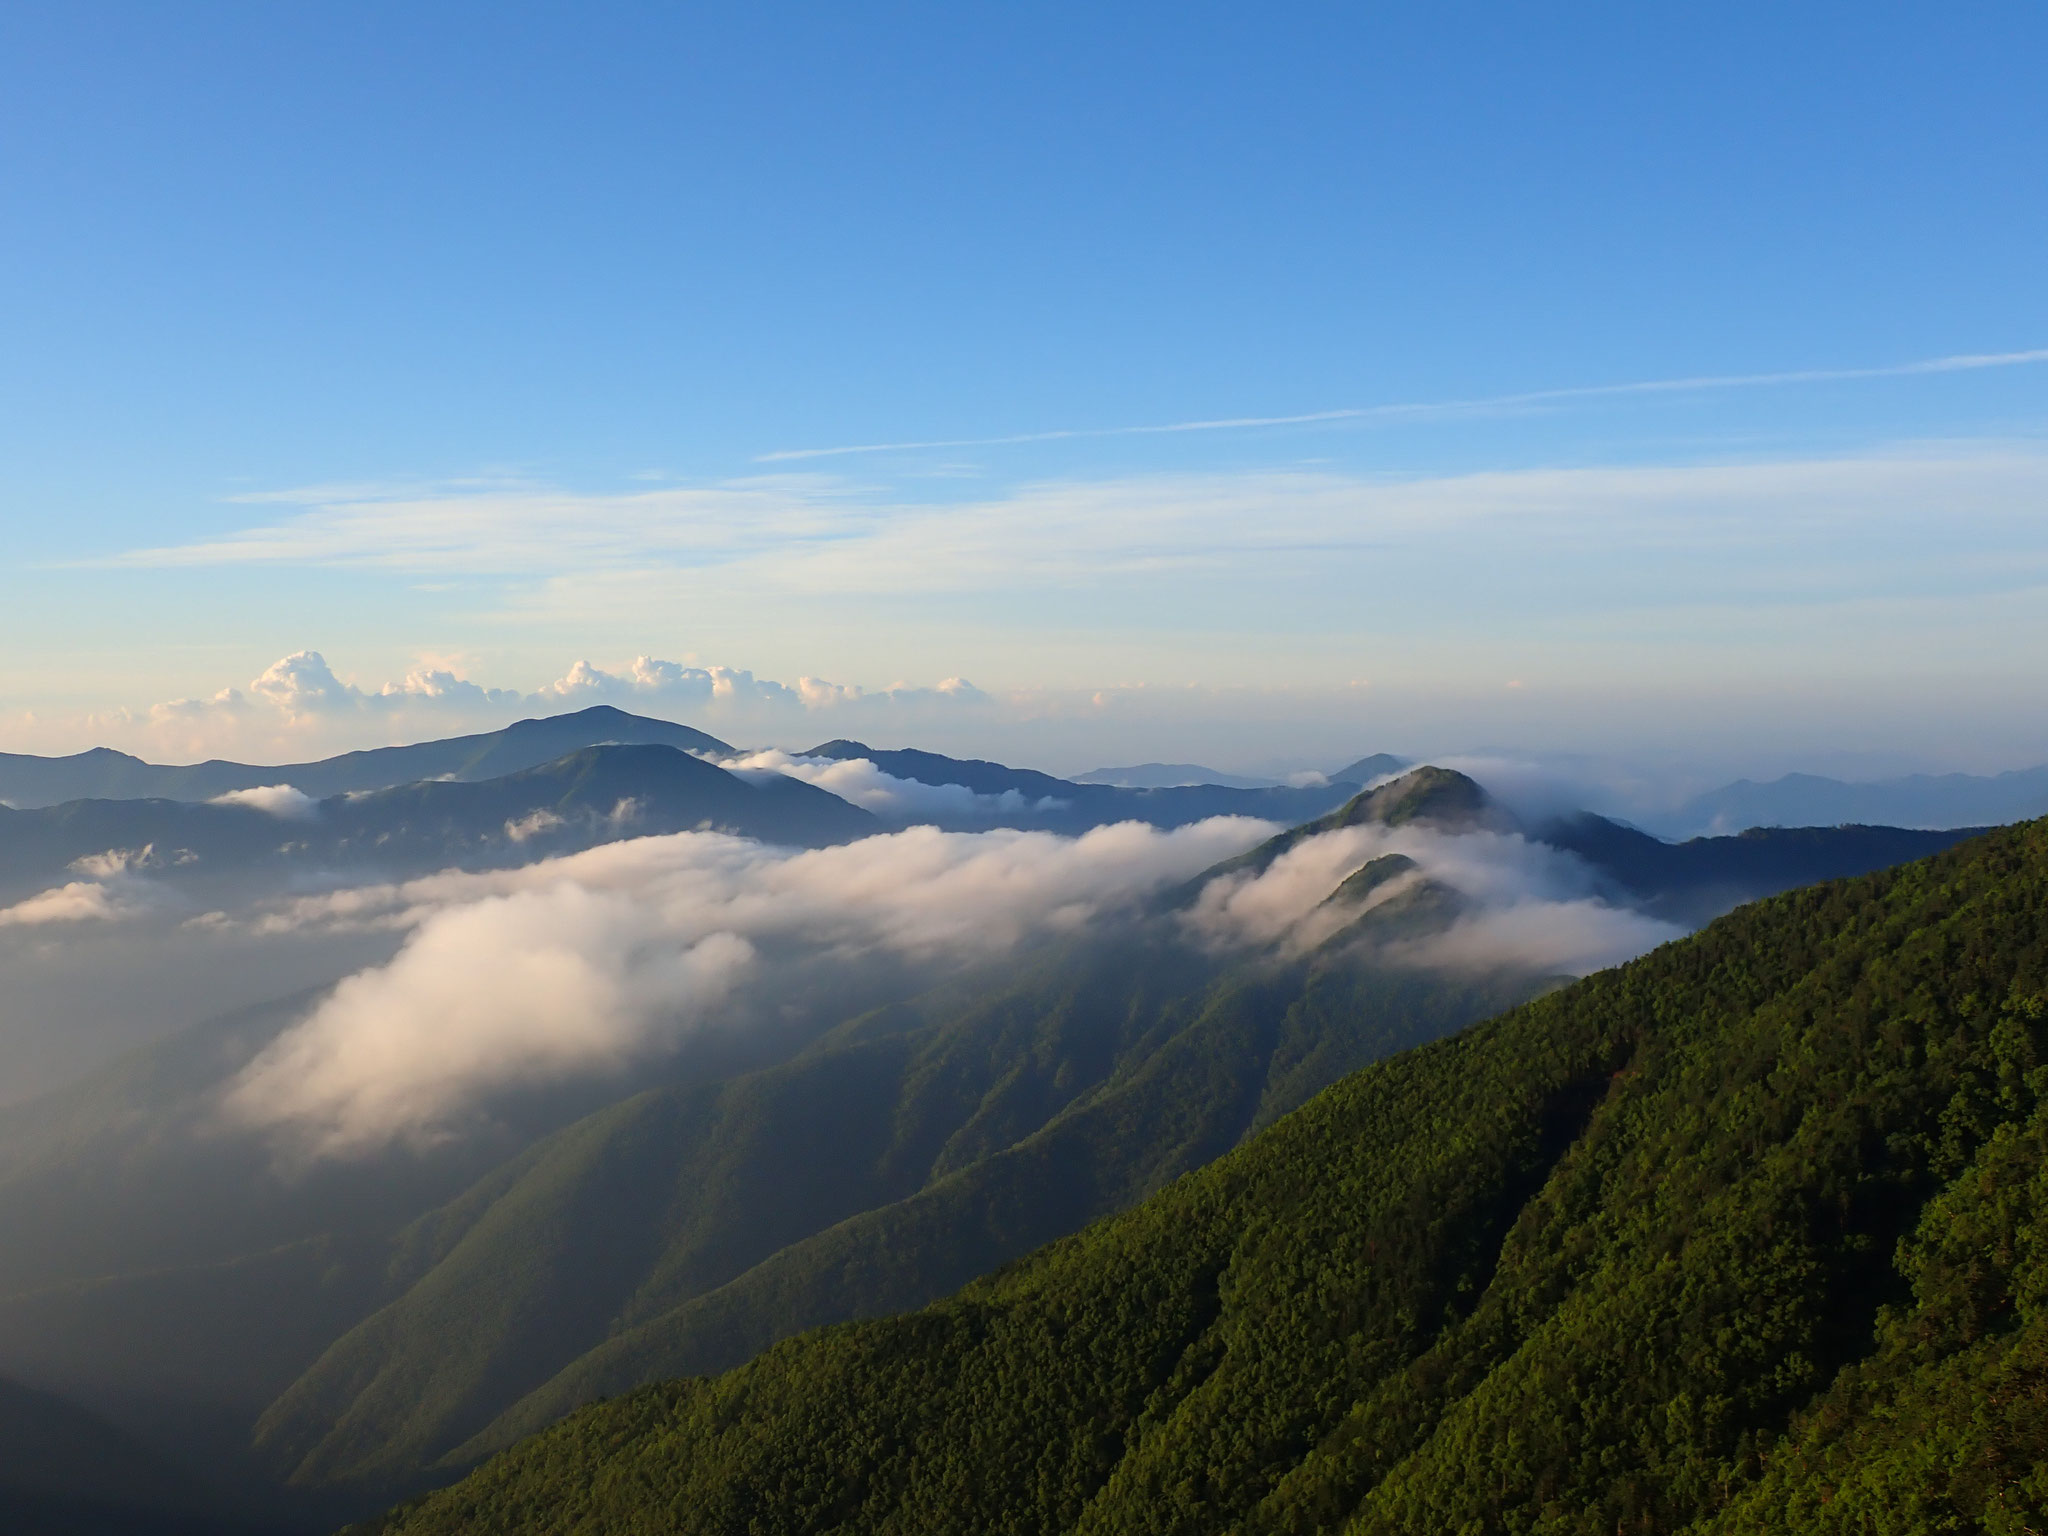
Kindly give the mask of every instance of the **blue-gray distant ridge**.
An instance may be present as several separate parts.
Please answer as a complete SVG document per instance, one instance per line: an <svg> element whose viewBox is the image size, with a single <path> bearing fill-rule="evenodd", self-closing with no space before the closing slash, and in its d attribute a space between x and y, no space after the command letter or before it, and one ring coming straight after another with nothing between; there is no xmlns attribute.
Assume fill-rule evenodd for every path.
<svg viewBox="0 0 2048 1536"><path fill-rule="evenodd" d="M538 766L583 748L607 744L672 746L686 751L730 755L733 747L701 730L601 705L555 716L525 719L497 731L348 753L303 764L257 765L216 759L189 765L159 765L104 747L64 757L0 753L0 801L23 810L77 800L157 799L203 801L241 789L288 785L317 799L337 794L383 789L424 780L483 781Z"/></svg>

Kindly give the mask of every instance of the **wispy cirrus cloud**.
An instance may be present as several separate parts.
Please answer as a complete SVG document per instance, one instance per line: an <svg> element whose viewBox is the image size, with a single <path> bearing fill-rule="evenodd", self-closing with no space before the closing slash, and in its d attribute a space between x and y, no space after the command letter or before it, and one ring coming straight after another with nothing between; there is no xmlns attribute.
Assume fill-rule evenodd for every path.
<svg viewBox="0 0 2048 1536"><path fill-rule="evenodd" d="M859 595L1012 589L1110 577L1161 580L1199 571L1300 573L1384 557L1457 555L1470 567L1505 553L1517 568L1579 549L1659 561L1693 551L1728 572L1762 576L1792 560L1801 574L1855 572L1905 538L1915 565L1950 563L1989 543L2033 550L2038 506L2048 489L2048 450L2020 441L1922 445L1854 456L1757 462L1543 468L1401 478L1304 471L1152 475L1028 485L1002 497L939 503L889 502L814 476L719 487L616 494L493 490L325 503L218 539L126 552L113 563L131 566L368 566L408 572L538 577L558 585L594 575L645 579L715 569L720 587Z"/></svg>
<svg viewBox="0 0 2048 1536"><path fill-rule="evenodd" d="M1170 423L1058 429L982 437L901 441L778 450L757 456L757 463L785 462L895 452L1026 445L1078 440L1210 433L1376 420L1419 420L1462 417L1644 395L1679 394L1880 380L2023 366L2048 362L2048 348L1985 354L1959 354L1889 365L1685 377L1537 390L1455 400L1386 403L1291 414L1198 419Z"/></svg>
<svg viewBox="0 0 2048 1536"><path fill-rule="evenodd" d="M1035 483L998 495L910 502L816 475L614 494L498 487L276 509L227 537L120 556L129 567L350 570L353 593L461 578L472 583L459 615L414 604L436 642L520 668L521 688L492 690L440 662L359 690L287 667L260 686L177 700L151 711L147 738L121 718L71 727L30 722L36 739L84 746L113 738L199 754L312 756L307 731L273 732L277 706L346 745L397 739L414 721L491 720L580 700L670 711L732 741L800 746L817 734L793 723L863 680L967 673L999 695L995 709L914 715L905 689L875 735L972 755L1044 759L1057 713L1065 767L1146 755L1252 765L1239 740L1254 715L1266 741L1314 742L1312 762L1418 736L1416 726L1358 734L1356 685L1371 679L1379 718L1401 695L1458 746L1504 739L1553 745L1601 724L1599 701L1631 697L1629 730L1645 729L1644 700L1668 710L1667 733L1754 731L1760 708L1805 731L1852 693L1887 723L1870 733L1930 741L1934 714L1995 693L2001 722L2028 717L2009 701L2037 696L2023 660L2048 641L2047 444L2016 439L1918 443L1839 456L1511 469L1451 475L1377 476L1317 469L1135 476ZM562 655L631 653L619 637L679 661L594 667L535 686ZM1497 703L1510 681L1531 685L1511 739ZM694 662L696 648L761 659L760 674ZM1559 688L1578 691L1586 714L1568 728L1556 708ZM338 611L320 619L323 635L369 644ZM1130 735L1140 714L1162 734Z"/></svg>
<svg viewBox="0 0 2048 1536"><path fill-rule="evenodd" d="M766 546L787 547L852 537L873 517L816 487L772 483L592 496L544 489L498 487L470 488L458 482L425 490L367 486L315 486L262 499L301 508L295 514L213 539L128 551L107 563L143 567L193 567L239 565L364 566L409 571L499 575L557 571L566 567L623 567L653 561L683 565L718 563Z"/></svg>

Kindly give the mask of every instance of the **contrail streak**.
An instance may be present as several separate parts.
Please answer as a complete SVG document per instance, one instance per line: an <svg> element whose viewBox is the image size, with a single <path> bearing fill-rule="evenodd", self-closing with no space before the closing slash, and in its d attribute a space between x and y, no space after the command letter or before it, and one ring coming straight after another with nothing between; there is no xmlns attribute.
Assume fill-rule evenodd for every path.
<svg viewBox="0 0 2048 1536"><path fill-rule="evenodd" d="M1982 370L2048 362L2048 348L1993 354L1963 354L1876 367L1801 370L1787 372L1705 376L1552 389L1462 400L1385 404L1276 416L1217 418L1165 424L1063 429L985 437L892 442L780 450L756 456L755 463L781 462L883 452L1002 446L1069 440L1239 430L1353 420L1447 416L1559 402L1622 396L1788 386Z"/></svg>

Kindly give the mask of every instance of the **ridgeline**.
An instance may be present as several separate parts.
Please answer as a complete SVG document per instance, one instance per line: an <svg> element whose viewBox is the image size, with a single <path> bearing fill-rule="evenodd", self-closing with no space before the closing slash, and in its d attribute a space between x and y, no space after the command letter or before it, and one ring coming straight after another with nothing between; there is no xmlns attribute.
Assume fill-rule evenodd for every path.
<svg viewBox="0 0 2048 1536"><path fill-rule="evenodd" d="M799 1335L725 1375L664 1383L590 1406L368 1529L408 1536L447 1532L1308 1532L1650 1532L2040 1530L2048 1497L2048 822L2000 831L1915 865L1796 892L1742 909L1692 938L1353 1075L1208 1168L921 1311Z"/></svg>

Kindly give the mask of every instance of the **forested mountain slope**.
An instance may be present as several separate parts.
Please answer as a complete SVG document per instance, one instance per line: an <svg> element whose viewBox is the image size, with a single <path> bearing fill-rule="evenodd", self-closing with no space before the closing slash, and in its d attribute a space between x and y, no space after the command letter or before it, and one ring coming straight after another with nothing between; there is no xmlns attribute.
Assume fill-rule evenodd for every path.
<svg viewBox="0 0 2048 1536"><path fill-rule="evenodd" d="M1690 926L1698 926L1748 900L1819 881L1868 872L1929 855L1984 832L1985 826L1961 830L1919 830L1894 826L1847 825L1754 827L1735 835L1699 836L1674 844L1598 815L1583 812L1548 820L1535 833L1542 841L1578 856L1600 873L1614 897L1655 915Z"/></svg>
<svg viewBox="0 0 2048 1536"><path fill-rule="evenodd" d="M383 1531L1354 1531L2039 1530L2048 1499L2048 823L1996 833L1916 865L1778 897L1466 1032L1364 1069L1204 1171L921 1312L798 1336L723 1377L672 1382L589 1407L380 1525Z"/></svg>
<svg viewBox="0 0 2048 1536"><path fill-rule="evenodd" d="M676 1373L728 1368L805 1326L895 1311L927 1302L1033 1247L1128 1205L1216 1155L1353 1067L1496 1011L1546 984L1527 972L1380 972L1330 960L1264 968L1217 967L1186 946L1128 933L1077 944L850 1023L786 1064L710 1086L648 1092L556 1134L400 1239L403 1294L338 1340L262 1418L257 1444L279 1473L306 1487L403 1486L444 1456L456 1469L587 1400Z"/></svg>
<svg viewBox="0 0 2048 1536"><path fill-rule="evenodd" d="M1443 932L1463 914L1457 893L1423 879L1379 891L1352 876L1325 903L1342 908L1319 947L1290 954L1207 951L1173 919L1134 920L1014 964L1006 963L847 1023L789 1062L715 1086L642 1095L557 1134L400 1238L402 1294L339 1339L262 1417L256 1441L279 1475L304 1488L398 1489L438 1464L444 1476L586 1401L667 1376L729 1368L801 1328L916 1307L1043 1243L1141 1199L1365 1062L1442 1034L1533 995L1558 979L1525 963L1441 966L1381 960L1383 946ZM1310 826L1469 829L1492 814L1482 789L1464 776L1426 768ZM1397 879L1417 866L1397 854L1366 866Z"/></svg>

